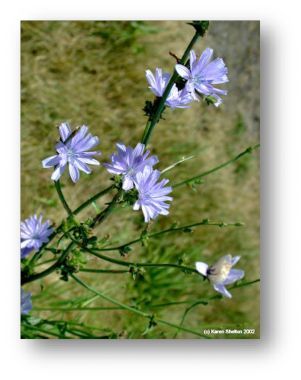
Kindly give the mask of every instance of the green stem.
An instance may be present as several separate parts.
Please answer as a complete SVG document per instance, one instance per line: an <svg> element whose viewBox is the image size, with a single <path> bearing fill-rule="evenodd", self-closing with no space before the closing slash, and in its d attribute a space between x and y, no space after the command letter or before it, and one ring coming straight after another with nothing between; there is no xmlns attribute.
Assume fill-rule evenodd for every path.
<svg viewBox="0 0 301 380"><path fill-rule="evenodd" d="M129 270L124 270L106 269L97 269L97 270L93 268L84 268L79 270L82 272L100 273L110 274L111 273L117 274L129 273Z"/></svg>
<svg viewBox="0 0 301 380"><path fill-rule="evenodd" d="M208 298L201 299L195 302L194 302L187 308L185 310L180 323L180 326L184 324L185 319L189 312L195 307L199 305L206 305L209 301L222 298L223 297L219 294L217 294ZM230 290L243 287L246 286L256 283L260 281L260 279L256 279L251 281L242 283L231 287L228 289ZM177 335L179 331L179 330L178 330L175 335L174 337L175 339Z"/></svg>
<svg viewBox="0 0 301 380"><path fill-rule="evenodd" d="M22 285L36 280L44 277L48 275L58 269L62 264L68 255L70 251L75 245L76 244L72 241L54 264L45 270L39 273L32 274L27 277L22 276L21 279L21 283Z"/></svg>
<svg viewBox="0 0 301 380"><path fill-rule="evenodd" d="M103 222L112 212L120 199L121 195L123 191L121 188L115 195L111 202L108 205L102 212L96 215L91 224L91 228L93 228Z"/></svg>
<svg viewBox="0 0 301 380"><path fill-rule="evenodd" d="M134 313L140 316L148 319L151 320L153 319L153 315L151 315L142 311L127 305L115 299L96 290L81 280L76 276L72 273L71 276L75 281L88 290L99 296L107 301L119 306L123 309ZM155 319L156 322L162 324L196 335L204 338L208 338L206 335L202 334L197 331L187 328L183 326L179 326L161 319Z"/></svg>
<svg viewBox="0 0 301 380"><path fill-rule="evenodd" d="M115 188L115 185L112 185L107 188L97 193L93 196L83 203L73 211L73 215L74 213L75 215L79 213L89 205L94 202L99 198L103 196Z"/></svg>
<svg viewBox="0 0 301 380"><path fill-rule="evenodd" d="M106 256L92 250L85 247L81 247L83 250L105 261L113 263L119 265L129 267L144 267L148 268L153 267L159 268L164 267L164 268L168 267L175 268L193 273L195 273L199 274L195 268L180 265L176 264L166 263L141 263L127 262L109 257ZM92 269L92 268L88 270L91 272L98 273L99 269Z"/></svg>
<svg viewBox="0 0 301 380"><path fill-rule="evenodd" d="M209 170L196 176L190 178L180 182L173 185L172 184L173 189L183 185L188 184L195 181L200 179L227 166L243 157L244 156L251 153L258 148L259 148L260 144L258 144L251 147L250 147L243 151L233 158Z"/></svg>
<svg viewBox="0 0 301 380"><path fill-rule="evenodd" d="M194 227L201 226L213 226L224 227L233 226L238 227L243 226L243 223L239 222L230 223L226 223L221 221L211 221L207 219L204 219L203 221L183 226L179 227L173 227L157 232L135 239L119 246L114 247L102 248L98 250L101 251L108 251L121 250L128 246L135 244L142 241L146 238L154 238L166 233L182 231L188 230Z"/></svg>
<svg viewBox="0 0 301 380"><path fill-rule="evenodd" d="M150 116L145 128L141 142L146 145L150 138L153 130L156 125L159 121L162 114L165 106L165 102L169 94L172 87L179 76L175 69L171 77L159 102L158 102L153 114ZM190 51L198 39L201 35L197 30L185 51L179 63L185 65Z"/></svg>
<svg viewBox="0 0 301 380"><path fill-rule="evenodd" d="M56 191L57 191L59 198L61 202L69 217L71 217L73 215L72 211L67 203L62 191L61 187L60 180L56 180L58 181L54 181Z"/></svg>
<svg viewBox="0 0 301 380"><path fill-rule="evenodd" d="M107 188L97 193L79 206L73 211L73 215L77 215L79 213L93 202L95 202L95 201L109 192L114 189L115 185L112 185ZM37 261L41 256L42 251L46 248L49 244L60 231L62 226L63 226L63 221L54 231L49 237L49 238L48 242L43 244L38 251L34 254L29 263L29 265L31 265Z"/></svg>

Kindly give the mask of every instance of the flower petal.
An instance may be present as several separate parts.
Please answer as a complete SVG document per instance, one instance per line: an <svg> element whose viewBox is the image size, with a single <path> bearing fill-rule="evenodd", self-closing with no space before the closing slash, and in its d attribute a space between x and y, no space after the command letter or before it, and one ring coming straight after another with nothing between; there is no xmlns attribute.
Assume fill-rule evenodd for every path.
<svg viewBox="0 0 301 380"><path fill-rule="evenodd" d="M225 285L231 284L243 278L245 274L246 273L242 270L238 269L231 269L227 278L223 283Z"/></svg>
<svg viewBox="0 0 301 380"><path fill-rule="evenodd" d="M223 295L228 298L232 298L232 296L230 292L226 289L224 285L220 284L214 284L213 286L215 290Z"/></svg>
<svg viewBox="0 0 301 380"><path fill-rule="evenodd" d="M58 165L60 161L60 157L59 155L56 155L49 157L43 160L42 159L42 164L43 168L50 168L50 167Z"/></svg>
<svg viewBox="0 0 301 380"><path fill-rule="evenodd" d="M52 174L51 178L53 181L57 181L60 178L64 171L66 167L66 164L62 166L58 166L54 171Z"/></svg>
<svg viewBox="0 0 301 380"><path fill-rule="evenodd" d="M126 176L123 178L123 182L122 186L123 190L127 191L133 188L134 186L133 180L130 177Z"/></svg>
<svg viewBox="0 0 301 380"><path fill-rule="evenodd" d="M197 271L204 276L207 276L208 264L207 264L203 262L197 262L195 263L196 269Z"/></svg>
<svg viewBox="0 0 301 380"><path fill-rule="evenodd" d="M74 183L76 183L79 179L80 175L79 170L75 165L69 163L69 173L71 178Z"/></svg>
<svg viewBox="0 0 301 380"><path fill-rule="evenodd" d="M213 54L213 49L209 48L206 48L201 55L197 65L197 67L196 71L198 72L202 71L205 67L205 66L209 64L210 61Z"/></svg>
<svg viewBox="0 0 301 380"><path fill-rule="evenodd" d="M179 75L183 78L187 80L188 80L190 76L190 72L188 68L185 66L180 64L176 64L175 67L176 70Z"/></svg>
<svg viewBox="0 0 301 380"><path fill-rule="evenodd" d="M191 49L190 54L190 60L189 58L190 70L192 71L194 64L196 61L196 55L193 49L192 51Z"/></svg>
<svg viewBox="0 0 301 380"><path fill-rule="evenodd" d="M59 131L61 138L61 139L63 142L68 138L71 133L71 129L67 122L63 123L59 126Z"/></svg>
<svg viewBox="0 0 301 380"><path fill-rule="evenodd" d="M86 163L82 162L83 161L79 158L74 161L74 165L80 170L87 174L90 174L92 171Z"/></svg>

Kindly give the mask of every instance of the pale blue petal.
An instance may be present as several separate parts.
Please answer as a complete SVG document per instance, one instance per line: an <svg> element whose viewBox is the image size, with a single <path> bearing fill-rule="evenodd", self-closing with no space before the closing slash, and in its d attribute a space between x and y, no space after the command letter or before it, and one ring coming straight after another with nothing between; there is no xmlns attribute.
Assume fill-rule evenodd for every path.
<svg viewBox="0 0 301 380"><path fill-rule="evenodd" d="M176 70L179 75L183 78L187 80L189 79L190 73L189 69L185 66L180 64L176 64L175 67Z"/></svg>
<svg viewBox="0 0 301 380"><path fill-rule="evenodd" d="M64 122L66 123L62 123L59 127L59 131L61 138L62 142L63 142L68 138L71 133L71 129L68 124L68 123Z"/></svg>
<svg viewBox="0 0 301 380"><path fill-rule="evenodd" d="M243 278L245 273L244 272L243 270L237 269L231 269L227 278L223 283L225 285L231 284Z"/></svg>
<svg viewBox="0 0 301 380"><path fill-rule="evenodd" d="M55 155L50 157L49 157L45 159L42 161L42 165L44 168L48 168L58 165L60 161L60 159L59 155Z"/></svg>
<svg viewBox="0 0 301 380"><path fill-rule="evenodd" d="M214 284L213 286L215 290L223 295L228 298L232 298L232 296L230 292L226 289L224 285L220 284Z"/></svg>
<svg viewBox="0 0 301 380"><path fill-rule="evenodd" d="M69 163L69 173L71 178L74 183L76 183L79 179L80 175L79 170L75 165Z"/></svg>
<svg viewBox="0 0 301 380"><path fill-rule="evenodd" d="M59 177L60 178L64 171L66 167L66 165L62 165L64 166L58 166L54 171L51 176L51 179L54 181L58 181Z"/></svg>

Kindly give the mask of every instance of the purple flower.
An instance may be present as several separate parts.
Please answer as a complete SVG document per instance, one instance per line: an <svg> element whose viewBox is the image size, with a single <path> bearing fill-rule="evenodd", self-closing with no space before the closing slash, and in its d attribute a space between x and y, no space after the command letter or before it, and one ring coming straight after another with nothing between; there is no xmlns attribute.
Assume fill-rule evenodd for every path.
<svg viewBox="0 0 301 380"><path fill-rule="evenodd" d="M170 74L163 72L161 68L156 68L155 75L149 70L146 70L146 77L148 82L150 86L149 87L154 94L158 97L162 97L165 89L170 79ZM189 108L188 104L194 100L190 92L185 89L179 91L176 85L174 83L167 98L165 104L171 108Z"/></svg>
<svg viewBox="0 0 301 380"><path fill-rule="evenodd" d="M229 254L219 259L214 265L209 267L208 264L201 262L196 262L196 268L199 273L208 278L211 283L212 283L215 290L225 296L225 297L232 298L231 293L226 289L225 285L231 284L243 278L244 276L244 271L239 269L232 269L233 266L239 261L240 257L238 256L233 257Z"/></svg>
<svg viewBox="0 0 301 380"><path fill-rule="evenodd" d="M22 222L21 223L21 234L20 232L21 239L21 258L25 258L32 250L38 250L42 245L44 243L48 242L49 238L53 231L50 225L50 221L48 219L46 222L42 223L43 216L41 215L38 217L36 213L35 215L31 216Z"/></svg>
<svg viewBox="0 0 301 380"><path fill-rule="evenodd" d="M187 108L191 107L188 104L195 100L194 99L189 90L189 88L186 84L185 86L182 90L178 90L177 86L173 85L165 104L169 106L169 107L173 109L176 108Z"/></svg>
<svg viewBox="0 0 301 380"><path fill-rule="evenodd" d="M228 82L228 70L222 58L217 58L210 62L213 54L213 49L206 48L198 60L194 51L190 50L190 69L183 65L177 64L175 68L179 75L187 81L186 85L191 93L192 97L196 100L198 100L197 92L205 95L214 97L216 100L215 105L218 106L223 102L219 95L227 95L227 91L216 88L212 85L219 84Z"/></svg>
<svg viewBox="0 0 301 380"><path fill-rule="evenodd" d="M122 188L127 191L134 187L134 178L137 173L143 171L145 166L152 166L159 162L157 156L152 156L148 157L150 153L149 149L144 153L145 146L144 144L138 143L134 149L131 147L127 147L121 143L116 144L117 149L117 153L112 154L111 159L111 163L107 163L103 164L104 168L105 166L110 173L124 176L123 177L123 183Z"/></svg>
<svg viewBox="0 0 301 380"><path fill-rule="evenodd" d="M21 314L25 315L29 313L30 312L32 308L31 294L32 293L24 291L21 287Z"/></svg>
<svg viewBox="0 0 301 380"><path fill-rule="evenodd" d="M56 146L56 150L58 154L47 158L42 161L43 168L56 167L51 177L52 180L57 181L66 169L67 164L69 164L69 173L72 180L75 184L79 179L80 175L79 171L81 170L87 174L91 174L91 170L87 164L96 165L100 165L98 161L91 156L102 154L98 151L88 151L92 148L99 144L99 139L88 132L88 127L84 125L80 127L78 131L72 132L68 124L63 122L59 127L59 131L61 140Z"/></svg>
<svg viewBox="0 0 301 380"><path fill-rule="evenodd" d="M169 213L168 209L170 205L164 202L168 201L172 201L173 197L167 196L172 190L172 187L164 187L169 181L168 179L164 179L158 182L160 176L160 172L158 170L154 170L150 167L146 166L142 172L138 172L135 176L134 181L136 188L138 192L138 199L135 203L133 207L134 210L138 210L141 208L144 215L144 221L149 223L150 219L155 219L159 214L166 215Z"/></svg>

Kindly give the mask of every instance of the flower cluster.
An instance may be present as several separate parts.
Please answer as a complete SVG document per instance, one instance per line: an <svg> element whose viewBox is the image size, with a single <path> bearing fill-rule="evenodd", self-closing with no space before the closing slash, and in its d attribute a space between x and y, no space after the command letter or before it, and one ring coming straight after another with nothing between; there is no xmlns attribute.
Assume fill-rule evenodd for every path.
<svg viewBox="0 0 301 380"><path fill-rule="evenodd" d="M150 219L154 219L160 214L167 215L168 213L169 204L165 203L167 201L171 201L172 197L166 196L172 191L172 187L165 187L169 180L164 179L159 182L160 172L152 167L159 162L156 156L149 156L150 152L145 150L145 144L138 143L134 149L131 147L127 147L123 144L119 143L117 145L117 153L114 153L111 157L111 162L103 164L111 174L122 175L122 188L126 191L135 188L138 193L138 198L133 207L134 210L138 210L141 208L144 215L144 221L149 223Z"/></svg>
<svg viewBox="0 0 301 380"><path fill-rule="evenodd" d="M21 230L20 234L21 240L21 258L24 258L33 250L37 251L43 244L48 242L49 238L53 231L49 220L43 223L42 222L43 216L35 214L21 222Z"/></svg>
<svg viewBox="0 0 301 380"><path fill-rule="evenodd" d="M198 272L210 280L215 290L223 295L228 298L232 298L231 293L227 290L225 286L233 283L243 278L244 276L244 271L239 269L231 269L239 260L241 256L237 256L233 257L229 253L228 255L221 257L214 265L210 266L203 262L196 262L196 268Z"/></svg>
<svg viewBox="0 0 301 380"><path fill-rule="evenodd" d="M55 169L51 177L52 180L57 181L61 176L65 170L68 163L69 167L69 173L72 180L75 184L79 180L80 176L79 170L87 174L91 174L91 170L88 164L93 165L100 165L99 163L93 156L102 154L98 151L88 151L98 145L99 141L98 137L92 136L88 131L88 127L84 125L79 128L79 129L72 132L70 126L66 123L62 123L59 127L60 141L56 146L56 150L58 154L47 158L42 161L43 168L47 168L54 167Z"/></svg>
<svg viewBox="0 0 301 380"><path fill-rule="evenodd" d="M215 87L212 85L220 84L228 82L228 70L222 58L217 58L211 61L213 50L209 48L206 48L198 60L195 53L192 49L190 52L189 68L181 64L176 64L175 69L180 77L185 81L185 85L183 89L178 89L177 85L174 83L166 100L165 104L171 108L187 108L192 101L199 100L198 94L202 94L206 96L211 96L214 100L215 106L219 106L222 102L220 95L227 95L227 91ZM162 72L162 69L157 68L154 75L150 70L146 70L146 77L152 92L158 97L162 97L165 89L170 79L170 74Z"/></svg>

